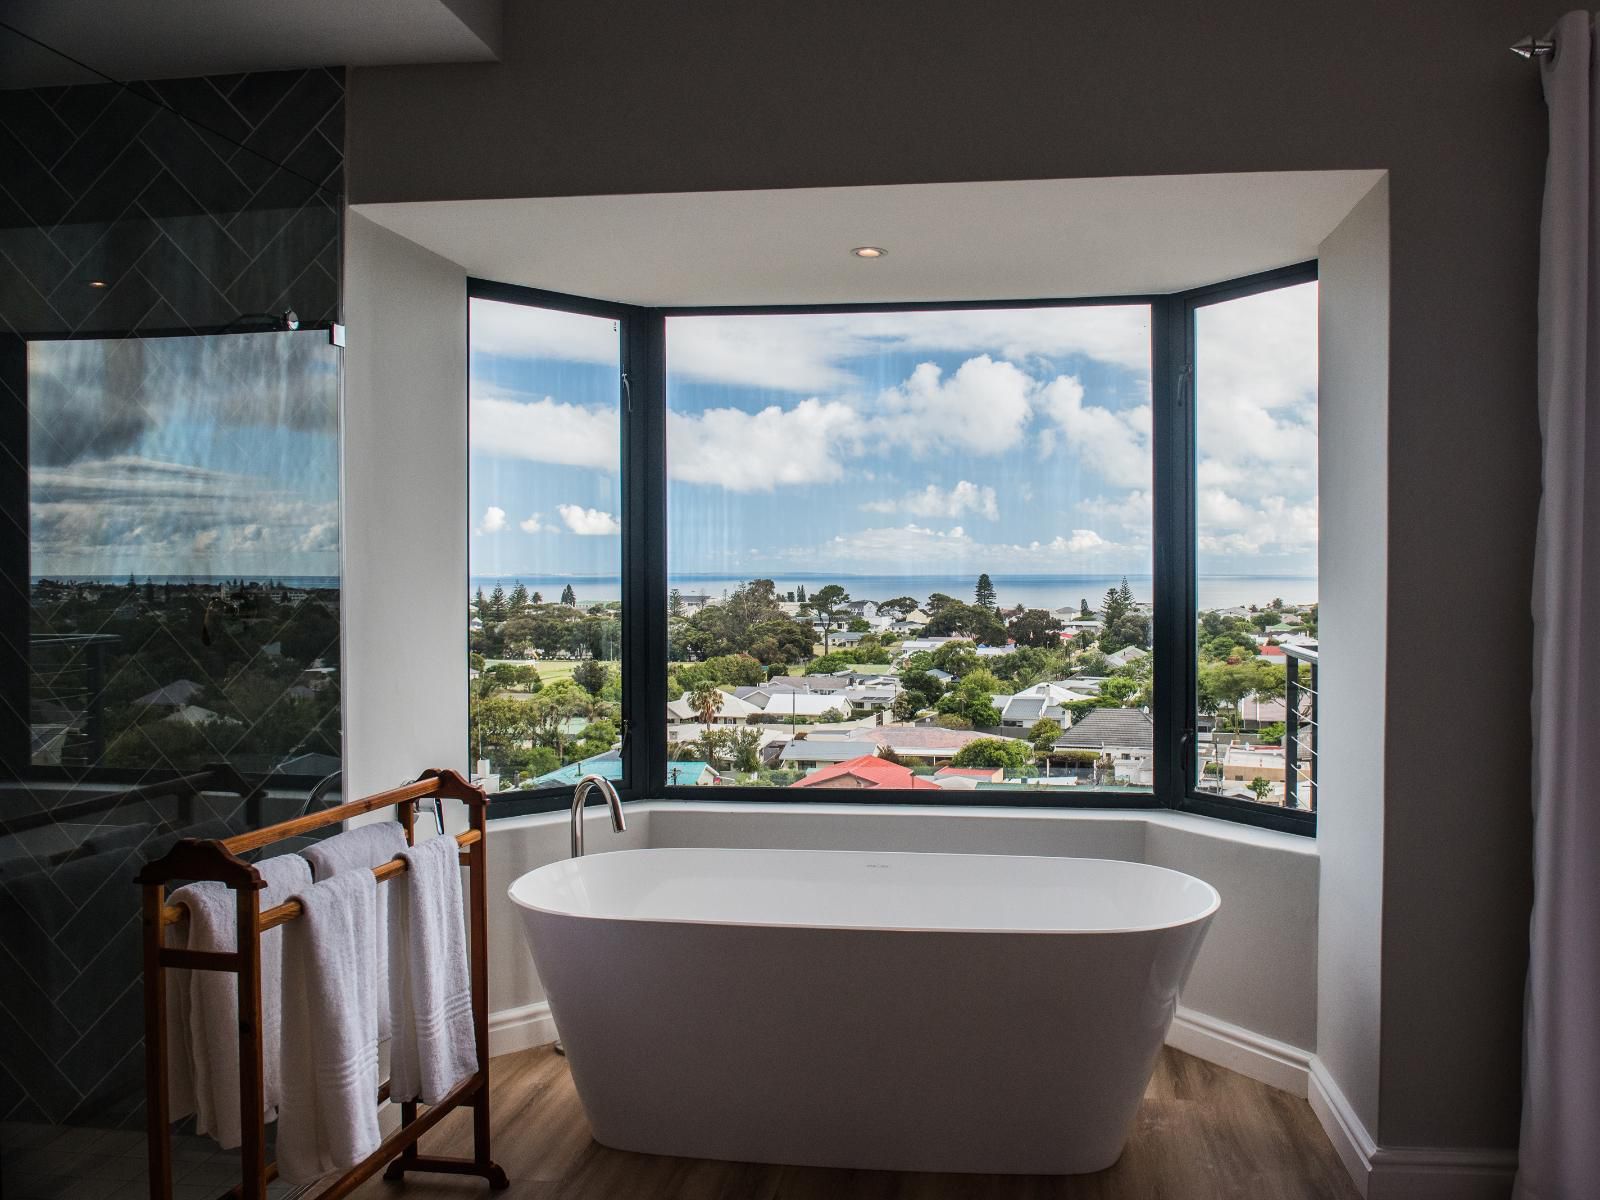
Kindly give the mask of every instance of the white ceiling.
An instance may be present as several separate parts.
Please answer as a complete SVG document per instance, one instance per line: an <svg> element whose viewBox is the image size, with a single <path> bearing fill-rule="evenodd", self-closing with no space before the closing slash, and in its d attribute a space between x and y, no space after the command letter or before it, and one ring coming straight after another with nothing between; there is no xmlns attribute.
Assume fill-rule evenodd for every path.
<svg viewBox="0 0 1600 1200"><path fill-rule="evenodd" d="M372 204L355 205L353 210L485 278L644 305L678 306L1069 297L1168 292L1314 258L1319 244L1382 175L1376 170L901 185L895 186ZM888 257L863 262L848 251L861 244L885 247Z"/></svg>
<svg viewBox="0 0 1600 1200"><path fill-rule="evenodd" d="M4 21L108 76L126 81L332 65L366 66L408 63L490 61L498 54L501 0L6 0L0 7ZM23 88L97 81L97 76L9 32L0 29L0 88Z"/></svg>

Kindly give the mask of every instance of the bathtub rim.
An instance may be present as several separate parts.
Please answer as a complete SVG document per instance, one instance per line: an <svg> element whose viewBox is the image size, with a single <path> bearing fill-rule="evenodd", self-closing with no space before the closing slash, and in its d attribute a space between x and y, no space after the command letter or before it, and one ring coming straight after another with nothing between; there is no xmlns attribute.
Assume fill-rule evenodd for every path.
<svg viewBox="0 0 1600 1200"><path fill-rule="evenodd" d="M606 857L647 854L698 853L734 854L767 853L802 855L847 855L947 857L1066 862L1108 862L1142 870L1177 876L1203 885L1210 893L1210 902L1201 913L1166 922L1108 928L1049 928L917 926L899 925L842 925L834 923L783 921L719 920L657 916L604 916L531 903L515 894L519 885L532 875L575 862L569 857L536 867L516 877L507 888L507 898L520 910L581 921L651 925L689 925L742 929L801 930L854 933L963 934L1061 937L1066 935L1083 937L1159 933L1211 921L1219 910L1223 899L1214 885L1196 875L1155 864L1120 859L1051 855L976 854L948 851L891 851L761 847L643 847L603 852Z"/></svg>

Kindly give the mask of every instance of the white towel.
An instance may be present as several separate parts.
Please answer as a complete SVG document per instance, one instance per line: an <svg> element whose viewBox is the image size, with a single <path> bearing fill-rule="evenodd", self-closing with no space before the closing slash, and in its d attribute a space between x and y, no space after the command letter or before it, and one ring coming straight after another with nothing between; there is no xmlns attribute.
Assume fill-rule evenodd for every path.
<svg viewBox="0 0 1600 1200"><path fill-rule="evenodd" d="M435 1104L478 1067L468 963L458 843L450 836L435 838L401 855L408 863L408 872L389 881L390 988L394 1027L390 1050L391 1098Z"/></svg>
<svg viewBox="0 0 1600 1200"><path fill-rule="evenodd" d="M367 869L342 872L299 893L305 914L285 927L283 1014L283 1091L277 1141L277 1162L282 1179L291 1184L310 1183L331 1172L349 1168L371 1154L381 1142L377 1102L379 1079L375 992L378 988L376 971L377 881Z"/></svg>
<svg viewBox="0 0 1600 1200"><path fill-rule="evenodd" d="M239 1090L238 976L231 971L173 970L167 973L168 1012L169 1110L174 1119L194 1112L198 1132L212 1136L225 1149L241 1145ZM237 912L235 894L223 884L204 881L175 890L169 901L186 905L188 920L168 929L167 944L187 949L232 952L236 947ZM280 926L261 935L261 980L263 1031L263 1092L267 1120L273 1120L281 1097L281 994L283 937ZM256 863L266 885L258 902L262 911L282 903L311 884L311 866L297 854L283 854Z"/></svg>
<svg viewBox="0 0 1600 1200"><path fill-rule="evenodd" d="M408 848L402 825L395 821L382 821L360 825L311 846L303 851L318 883L351 869L369 870L389 862ZM389 977L387 924L389 908L381 902L378 906L377 946L379 990L376 998L379 1042L390 1040L392 1027L389 990L382 982Z"/></svg>

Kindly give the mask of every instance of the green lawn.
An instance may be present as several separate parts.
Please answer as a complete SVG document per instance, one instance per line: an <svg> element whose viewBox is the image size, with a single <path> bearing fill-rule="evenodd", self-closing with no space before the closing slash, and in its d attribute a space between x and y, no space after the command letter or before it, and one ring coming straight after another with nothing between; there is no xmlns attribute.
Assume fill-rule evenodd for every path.
<svg viewBox="0 0 1600 1200"><path fill-rule="evenodd" d="M542 684L548 684L561 680L569 680L574 670L583 660L558 660L488 660L486 664L490 666L502 663L518 666L533 666L537 672ZM616 670L620 669L620 663L614 660L602 660L611 669Z"/></svg>

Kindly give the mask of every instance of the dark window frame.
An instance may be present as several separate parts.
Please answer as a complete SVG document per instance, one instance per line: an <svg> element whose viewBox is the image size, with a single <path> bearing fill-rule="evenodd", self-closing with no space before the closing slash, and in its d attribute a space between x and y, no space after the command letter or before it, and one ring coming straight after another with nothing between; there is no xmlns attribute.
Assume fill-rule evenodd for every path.
<svg viewBox="0 0 1600 1200"><path fill-rule="evenodd" d="M963 791L931 806L1177 811L1314 837L1316 815L1204 793L1196 787L1196 479L1194 405L1195 312L1209 304L1316 280L1317 264L1311 261L1175 293L1004 300L782 305L641 307L469 277L468 297L616 318L621 328L622 524L622 782L617 789L624 801L659 800L694 802L929 806L929 792L883 789L847 792L741 787L667 786L666 688L667 638L666 320L673 317L899 312L1144 305L1150 309L1152 417L1154 661L1157 683L1152 710L1155 783L1147 793L1083 789L1066 794L1027 789ZM556 811L571 804L571 788L502 791L495 798L500 816Z"/></svg>

